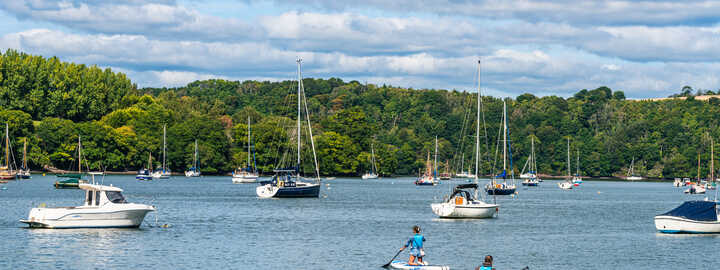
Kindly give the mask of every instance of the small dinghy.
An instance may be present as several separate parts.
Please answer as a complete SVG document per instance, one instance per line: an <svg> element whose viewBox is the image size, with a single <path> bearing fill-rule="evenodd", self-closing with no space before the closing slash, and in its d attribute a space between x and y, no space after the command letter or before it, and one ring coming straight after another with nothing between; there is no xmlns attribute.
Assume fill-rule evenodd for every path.
<svg viewBox="0 0 720 270"><path fill-rule="evenodd" d="M410 265L406 262L408 261L394 260L390 265L391 268L396 269L418 270L449 270L450 268L449 266L437 265Z"/></svg>
<svg viewBox="0 0 720 270"><path fill-rule="evenodd" d="M662 233L720 233L720 226L719 213L716 201L687 201L678 207L666 213L656 216L654 221L657 230Z"/></svg>

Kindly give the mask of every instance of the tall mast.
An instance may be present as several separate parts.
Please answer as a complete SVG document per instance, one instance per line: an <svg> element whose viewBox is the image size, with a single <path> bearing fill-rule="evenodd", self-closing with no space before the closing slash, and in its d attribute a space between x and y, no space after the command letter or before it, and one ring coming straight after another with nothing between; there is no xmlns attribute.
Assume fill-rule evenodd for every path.
<svg viewBox="0 0 720 270"><path fill-rule="evenodd" d="M481 60L478 60L478 83L477 108L476 131L475 164L475 182L477 185L479 170L479 131L480 119L481 101L482 97L480 83L481 75Z"/></svg>
<svg viewBox="0 0 720 270"><path fill-rule="evenodd" d="M5 161L6 161L5 166L8 170L10 170L9 163L9 126L7 122L6 125L6 129L5 133L6 137L5 148L5 152L6 156Z"/></svg>
<svg viewBox="0 0 720 270"><path fill-rule="evenodd" d="M715 182L714 171L714 145L712 137L710 138L711 144L711 156L710 173L711 181Z"/></svg>
<svg viewBox="0 0 720 270"><path fill-rule="evenodd" d="M78 139L78 172L80 173L82 172L81 165L82 160L81 157L81 138L79 134Z"/></svg>
<svg viewBox="0 0 720 270"><path fill-rule="evenodd" d="M577 154L576 158L577 156L576 165L576 176L580 176L579 173L579 147L577 150Z"/></svg>
<svg viewBox="0 0 720 270"><path fill-rule="evenodd" d="M375 162L374 153L374 143L371 142L371 162L372 162L371 167L371 171L374 175L376 172Z"/></svg>
<svg viewBox="0 0 720 270"><path fill-rule="evenodd" d="M567 141L567 159L568 171L567 169L568 174L568 178L570 178L571 174L570 157L570 140L568 136Z"/></svg>
<svg viewBox="0 0 720 270"><path fill-rule="evenodd" d="M163 127L163 159L162 172L164 173L166 170L166 124L164 124Z"/></svg>
<svg viewBox="0 0 720 270"><path fill-rule="evenodd" d="M531 165L531 171L535 172L533 173L537 173L536 170L535 166L534 147L534 137L531 137L531 162L533 162L529 165Z"/></svg>
<svg viewBox="0 0 720 270"><path fill-rule="evenodd" d="M197 139L195 139L195 149L193 166L195 169L196 172L197 170L197 164L198 152L198 148Z"/></svg>
<svg viewBox="0 0 720 270"><path fill-rule="evenodd" d="M698 184L700 180L700 153L698 153L698 161L697 176Z"/></svg>
<svg viewBox="0 0 720 270"><path fill-rule="evenodd" d="M438 144L438 140L436 135L435 142L435 150L433 166L433 171L434 169L433 176L436 177L437 177L437 158Z"/></svg>
<svg viewBox="0 0 720 270"><path fill-rule="evenodd" d="M27 162L26 158L27 152L27 136L24 141L23 154L23 169L27 169Z"/></svg>
<svg viewBox="0 0 720 270"><path fill-rule="evenodd" d="M250 168L250 153L251 149L250 142L250 118L248 115L248 144L247 142L248 148L247 163L248 168Z"/></svg>
<svg viewBox="0 0 720 270"><path fill-rule="evenodd" d="M507 115L506 102L507 101L503 100L503 170L505 175L502 179L506 179L507 175L507 165L506 167L507 159L507 145L508 147L507 138Z"/></svg>
<svg viewBox="0 0 720 270"><path fill-rule="evenodd" d="M298 174L300 169L300 163L301 159L300 155L301 141L300 143L301 137L301 122L300 118L301 110L301 79L302 81L301 74L301 59L296 59L297 65L298 84L297 95L297 167L296 167Z"/></svg>

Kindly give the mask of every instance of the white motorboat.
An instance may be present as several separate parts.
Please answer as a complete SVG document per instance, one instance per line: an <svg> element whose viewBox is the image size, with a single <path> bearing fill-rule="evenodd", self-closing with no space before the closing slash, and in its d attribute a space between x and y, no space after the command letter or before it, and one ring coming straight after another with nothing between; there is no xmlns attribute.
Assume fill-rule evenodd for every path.
<svg viewBox="0 0 720 270"><path fill-rule="evenodd" d="M432 211L440 218L493 218L497 213L500 205L486 203L478 199L465 189L474 189L476 196L478 185L474 183L472 184L464 184L456 186L453 193L447 199L440 203L435 203L431 204Z"/></svg>
<svg viewBox="0 0 720 270"><path fill-rule="evenodd" d="M249 172L249 168L237 168L233 173L232 178L232 182L235 183L255 183L257 180L259 176L256 172L250 171Z"/></svg>
<svg viewBox="0 0 720 270"><path fill-rule="evenodd" d="M568 190L573 188L573 183L567 181L563 181L558 183L558 186L562 189Z"/></svg>
<svg viewBox="0 0 720 270"><path fill-rule="evenodd" d="M688 189L684 191L684 193L689 194L704 194L706 193L706 189L705 185L697 184L693 184Z"/></svg>
<svg viewBox="0 0 720 270"><path fill-rule="evenodd" d="M198 147L197 138L195 141L194 147L193 166L187 171L185 171L185 176L188 177L199 177L201 174L198 165Z"/></svg>
<svg viewBox="0 0 720 270"><path fill-rule="evenodd" d="M717 206L717 201L687 201L678 207L666 213L654 217L655 226L658 231L662 233L720 233L720 211Z"/></svg>
<svg viewBox="0 0 720 270"><path fill-rule="evenodd" d="M127 203L122 194L123 190L117 187L94 184L87 184L81 183L78 187L86 191L84 203L82 206L70 207L57 207L53 208L45 207L32 208L30 212L27 220L20 220L20 222L28 224L33 228L136 228L140 226L147 213L156 210L153 206L143 204ZM101 173L90 173L94 180L94 176Z"/></svg>
<svg viewBox="0 0 720 270"><path fill-rule="evenodd" d="M421 265L409 265L407 261L397 260L395 260L391 262L389 266L394 269L418 270L450 270L450 266L434 265L427 265L429 264Z"/></svg>

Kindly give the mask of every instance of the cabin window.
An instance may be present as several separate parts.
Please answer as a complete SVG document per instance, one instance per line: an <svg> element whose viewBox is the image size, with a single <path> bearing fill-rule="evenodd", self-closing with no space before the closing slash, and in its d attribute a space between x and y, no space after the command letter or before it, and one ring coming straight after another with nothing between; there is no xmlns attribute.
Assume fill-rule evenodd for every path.
<svg viewBox="0 0 720 270"><path fill-rule="evenodd" d="M99 197L100 193L99 191L95 191L95 205L98 206L99 206L100 200L100 195Z"/></svg>
<svg viewBox="0 0 720 270"><path fill-rule="evenodd" d="M106 194L107 197L110 202L115 203L126 203L126 201L121 192L115 191L107 191Z"/></svg>
<svg viewBox="0 0 720 270"><path fill-rule="evenodd" d="M93 191L87 191L87 195L86 202L87 205L92 205L93 193Z"/></svg>

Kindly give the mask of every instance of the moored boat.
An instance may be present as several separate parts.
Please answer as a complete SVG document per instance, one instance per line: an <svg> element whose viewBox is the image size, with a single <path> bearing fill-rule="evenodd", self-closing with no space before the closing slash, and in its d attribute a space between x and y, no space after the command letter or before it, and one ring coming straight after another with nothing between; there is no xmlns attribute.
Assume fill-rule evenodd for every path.
<svg viewBox="0 0 720 270"><path fill-rule="evenodd" d="M500 174L493 177L492 181L486 185L485 190L490 195L513 195L516 191L515 180L513 170L510 170L511 183L507 182L508 173L507 166L508 159L512 169L512 157L510 145L507 137L509 133L507 121L507 106L505 100L503 100L503 111L502 126L503 138L503 170ZM498 180L502 178L502 183ZM507 157L509 153L510 158Z"/></svg>
<svg viewBox="0 0 720 270"><path fill-rule="evenodd" d="M717 201L686 201L681 205L674 209L666 213L655 216L654 220L656 229L662 233L720 233L720 222L718 216L720 214Z"/></svg>
<svg viewBox="0 0 720 270"><path fill-rule="evenodd" d="M239 168L233 171L232 178L232 183L255 183L259 176L256 165L255 156L252 145L252 141L250 125L250 119L248 116L248 127L247 131L248 133L247 140L248 138L247 147L247 166L244 168ZM251 154L252 156L252 166L251 163Z"/></svg>
<svg viewBox="0 0 720 270"><path fill-rule="evenodd" d="M297 137L297 157L295 165L289 168L274 170L275 174L271 181L266 181L256 188L256 193L259 198L290 198L307 197L318 198L320 193L321 181L312 132L312 124L311 126L301 75L301 60L298 58L297 63L298 86L297 93L297 127L296 131ZM301 121L302 117L301 108L304 103L305 113L308 126L307 127L309 138L313 156L313 160L315 179L312 180L302 177L301 172L302 157L301 152Z"/></svg>
<svg viewBox="0 0 720 270"><path fill-rule="evenodd" d="M572 179L571 181L570 170L571 172L570 157L570 138L567 138L567 166L568 164L567 171L567 176L566 180L558 183L558 187L565 190L569 190L573 188L574 184Z"/></svg>
<svg viewBox="0 0 720 270"><path fill-rule="evenodd" d="M9 130L9 126L6 122L5 137L4 143L5 149L5 162L4 166L0 166L0 180L12 180L16 179L16 173L11 166L10 159L10 147Z"/></svg>
<svg viewBox="0 0 720 270"><path fill-rule="evenodd" d="M197 140L196 138L194 146L193 164L191 168L187 171L185 171L185 176L188 177L198 177L201 175L200 171L198 167L198 147Z"/></svg>
<svg viewBox="0 0 720 270"><path fill-rule="evenodd" d="M147 213L156 210L153 206L132 203L128 203L122 195L122 189L112 186L82 183L79 188L85 190L85 198L83 206L67 207L44 207L32 208L26 220L20 220L20 222L27 224L32 228L136 228L140 226ZM91 173L94 180L94 176L101 173Z"/></svg>
<svg viewBox="0 0 720 270"><path fill-rule="evenodd" d="M371 168L370 172L364 173L361 177L361 179L365 180L368 179L376 179L378 178L378 174L376 172L378 171L377 168L375 160L374 151L374 143L371 143Z"/></svg>
<svg viewBox="0 0 720 270"><path fill-rule="evenodd" d="M440 203L435 203L431 204L432 211L440 218L492 218L497 214L499 207L497 204L489 204L477 198L478 192L477 193L478 185L475 183L471 184L465 184L459 185L454 188L454 191L447 199ZM470 189L474 192L472 193L466 189Z"/></svg>
<svg viewBox="0 0 720 270"><path fill-rule="evenodd" d="M82 179L83 175L82 170L82 149L81 138L82 137L78 136L78 144L77 148L78 158L77 162L78 162L78 173L67 173L56 175L56 177L62 178L66 180L56 180L54 184L56 189L76 189L80 187L78 185L88 183L88 180Z"/></svg>
<svg viewBox="0 0 720 270"><path fill-rule="evenodd" d="M157 169L151 173L153 179L168 179L170 178L172 174L166 163L166 152L167 148L166 137L166 125L163 125L163 146L162 167Z"/></svg>

